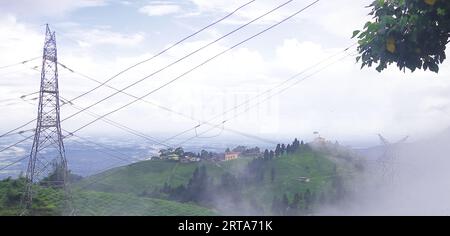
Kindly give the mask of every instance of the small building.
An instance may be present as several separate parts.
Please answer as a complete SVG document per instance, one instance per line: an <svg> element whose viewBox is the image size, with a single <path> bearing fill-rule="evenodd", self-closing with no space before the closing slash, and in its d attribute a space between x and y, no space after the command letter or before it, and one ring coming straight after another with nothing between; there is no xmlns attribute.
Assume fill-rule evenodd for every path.
<svg viewBox="0 0 450 236"><path fill-rule="evenodd" d="M310 178L306 177L298 177L298 179L300 182L309 183L310 182Z"/></svg>
<svg viewBox="0 0 450 236"><path fill-rule="evenodd" d="M319 136L319 137L316 138L313 143L317 145L324 146L325 146L327 142L325 138Z"/></svg>
<svg viewBox="0 0 450 236"><path fill-rule="evenodd" d="M170 160L172 160L179 161L180 157L176 154L170 154L166 157Z"/></svg>
<svg viewBox="0 0 450 236"><path fill-rule="evenodd" d="M233 160L234 160L238 158L240 153L238 152L228 152L226 153L225 154L224 160L226 161Z"/></svg>

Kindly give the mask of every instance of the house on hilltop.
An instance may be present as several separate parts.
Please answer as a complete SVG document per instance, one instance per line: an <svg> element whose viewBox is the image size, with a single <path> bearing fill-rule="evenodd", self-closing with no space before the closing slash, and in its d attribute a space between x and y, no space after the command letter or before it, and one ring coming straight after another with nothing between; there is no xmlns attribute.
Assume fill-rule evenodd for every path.
<svg viewBox="0 0 450 236"><path fill-rule="evenodd" d="M238 158L240 154L239 152L228 152L226 153L225 154L224 161L234 160Z"/></svg>

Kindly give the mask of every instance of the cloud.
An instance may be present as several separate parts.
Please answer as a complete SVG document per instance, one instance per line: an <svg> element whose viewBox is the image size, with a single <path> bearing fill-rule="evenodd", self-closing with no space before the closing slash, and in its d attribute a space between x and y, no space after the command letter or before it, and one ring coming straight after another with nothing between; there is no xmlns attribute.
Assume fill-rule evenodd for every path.
<svg viewBox="0 0 450 236"><path fill-rule="evenodd" d="M361 70L352 56L340 61L314 77L261 104L238 118L230 120L227 127L258 135L268 133L275 135L304 137L317 130L330 139L353 139L357 135L368 137L380 132L389 131L392 135L408 133L414 136L448 126L448 115L444 115L450 105L450 83L442 78L449 78L449 63L445 62L438 75L429 72L401 73L394 66L379 75L373 68ZM280 27L277 32L269 32L227 53L152 95L148 99L176 111L201 119L208 119L259 93L263 92L294 74L343 49L351 42L334 42L342 37L337 34L318 33L316 28L301 30L291 35L287 33L297 31L290 26L286 28ZM56 25L60 61L70 67L102 81L125 67L150 57L161 49L175 41L181 34L166 36L174 31L161 31L162 45L157 47L155 43L144 40L148 32L127 33L122 31L114 31L115 25L111 21L111 27L83 26L70 18L58 26L66 30L65 39ZM0 65L42 55L43 33L10 15L5 15L0 18ZM176 132L193 126L198 123L139 102L109 117L114 120L149 133L160 132ZM224 34L223 28L219 27L208 33L201 35L179 45L163 55L128 72L111 83L115 88L122 88L174 61ZM228 47L245 35L237 34L237 38L222 41L128 90L133 95L143 95L167 82ZM0 99L14 97L27 92L35 92L39 87L39 74L24 67L21 72L6 71L9 75L1 80ZM97 85L60 68L61 94L66 98L72 98ZM35 119L36 106L25 105L5 108L3 112L17 115L0 117L1 129L12 128L30 119ZM103 114L132 100L124 95L117 95L92 109L96 113ZM77 101L77 105L85 107L113 93L110 88L103 88ZM63 123L65 129L73 130L93 119L85 114ZM100 132L123 133L97 121L93 126L86 129L87 133L96 134ZM69 106L63 106L61 115L65 117L77 111ZM216 122L245 111L247 105L225 117L218 118ZM322 25L315 17L303 15L316 25ZM330 24L346 24L348 19L343 22L330 22ZM323 14L338 8L333 5ZM232 9L243 3L233 2ZM69 38L77 43L67 44Z"/></svg>
<svg viewBox="0 0 450 236"><path fill-rule="evenodd" d="M70 33L70 34L74 40L78 41L79 45L83 47L90 47L98 45L105 45L124 46L128 47L137 45L143 42L144 38L145 38L143 33L125 34L102 29L91 29L89 30L83 30L77 31Z"/></svg>
<svg viewBox="0 0 450 236"><path fill-rule="evenodd" d="M181 12L181 7L178 5L168 2L170 3L162 2L152 2L151 4L141 7L139 10L140 13L145 14L149 16L160 16L169 15Z"/></svg>
<svg viewBox="0 0 450 236"><path fill-rule="evenodd" d="M236 12L233 17L232 17L222 22L226 24L242 24L254 19L283 4L287 1L277 0L275 1L257 1L253 2ZM204 0L189 0L197 7L197 12L190 14L186 14L186 16L193 15L205 15L229 13L233 11L240 6L244 5L248 1L231 0L233 1L225 0L218 0L214 1ZM295 2L295 1L287 4L268 15L255 22L254 24L265 25L272 24L279 21L295 12L294 9L298 10L306 6L306 2Z"/></svg>
<svg viewBox="0 0 450 236"><path fill-rule="evenodd" d="M0 1L0 9L5 12L11 13L20 16L57 16L61 16L65 14L76 10L82 8L91 7L95 7L107 5L107 0L60 0L56 1L52 0L17 0L13 1Z"/></svg>
<svg viewBox="0 0 450 236"><path fill-rule="evenodd" d="M134 4L132 2L128 1L120 1L120 4L128 6Z"/></svg>

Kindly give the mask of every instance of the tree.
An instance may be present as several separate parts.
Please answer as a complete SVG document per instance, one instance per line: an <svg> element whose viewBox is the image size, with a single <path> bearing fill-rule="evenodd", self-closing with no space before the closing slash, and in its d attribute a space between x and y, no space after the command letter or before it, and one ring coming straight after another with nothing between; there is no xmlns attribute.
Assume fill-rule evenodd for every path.
<svg viewBox="0 0 450 236"><path fill-rule="evenodd" d="M312 199L312 195L309 189L307 189L304 194L305 206L306 209L310 209L312 203L313 197Z"/></svg>
<svg viewBox="0 0 450 236"><path fill-rule="evenodd" d="M273 159L275 155L273 150L272 149L269 153L269 159L272 160Z"/></svg>
<svg viewBox="0 0 450 236"><path fill-rule="evenodd" d="M287 197L286 193L284 193L283 196L281 204L283 205L281 205L282 207L282 213L283 215L287 215L287 213L289 210L289 201Z"/></svg>
<svg viewBox="0 0 450 236"><path fill-rule="evenodd" d="M263 155L264 159L265 160L269 160L269 152L267 148L264 152L264 157Z"/></svg>
<svg viewBox="0 0 450 236"><path fill-rule="evenodd" d="M208 185L208 180L209 178L207 174L206 166L202 165L204 166L197 167L194 171L192 176L188 182L186 189L186 194L183 195L185 201L203 202L207 200L208 194L207 195Z"/></svg>
<svg viewBox="0 0 450 236"><path fill-rule="evenodd" d="M174 153L179 156L183 156L184 155L184 151L182 147L179 147L175 149Z"/></svg>
<svg viewBox="0 0 450 236"><path fill-rule="evenodd" d="M301 200L299 193L295 193L293 200L291 204L290 208L295 211L298 210L299 205Z"/></svg>
<svg viewBox="0 0 450 236"><path fill-rule="evenodd" d="M297 138L295 138L295 140L293 142L292 146L293 152L297 151L299 148L300 144Z"/></svg>
<svg viewBox="0 0 450 236"><path fill-rule="evenodd" d="M277 144L275 151L275 156L278 157L281 153L281 145L279 144Z"/></svg>
<svg viewBox="0 0 450 236"><path fill-rule="evenodd" d="M200 157L202 159L208 159L209 155L209 153L205 150L201 150Z"/></svg>
<svg viewBox="0 0 450 236"><path fill-rule="evenodd" d="M271 208L272 214L276 215L280 215L280 203L277 197L274 196L273 200L272 201Z"/></svg>
<svg viewBox="0 0 450 236"><path fill-rule="evenodd" d="M361 69L365 66L371 67L374 63L379 65L375 69L380 72L386 68L388 64L396 63L400 70L407 68L414 72L417 69L429 70L437 73L439 70L439 66L446 58L445 52L446 46L449 42L450 30L450 1L446 0L375 0L369 7L372 9L369 15L373 16L373 20L366 23L362 31L358 30L353 32L353 37L357 37L359 45L358 50L360 55L355 59L362 62Z"/></svg>
<svg viewBox="0 0 450 236"><path fill-rule="evenodd" d="M273 183L275 179L275 170L272 166L271 171L271 183Z"/></svg>
<svg viewBox="0 0 450 236"><path fill-rule="evenodd" d="M304 141L302 140L299 145L299 151L302 152L304 151L305 147Z"/></svg>
<svg viewBox="0 0 450 236"><path fill-rule="evenodd" d="M288 154L292 153L292 149L290 144L289 143L286 147L286 153Z"/></svg>

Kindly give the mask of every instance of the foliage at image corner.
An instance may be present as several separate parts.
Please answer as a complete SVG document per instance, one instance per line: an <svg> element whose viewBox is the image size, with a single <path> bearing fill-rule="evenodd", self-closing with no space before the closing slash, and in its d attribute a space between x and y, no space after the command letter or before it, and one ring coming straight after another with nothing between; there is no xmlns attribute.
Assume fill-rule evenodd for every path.
<svg viewBox="0 0 450 236"><path fill-rule="evenodd" d="M358 47L359 56L355 59L362 62L361 68L370 67L377 63L376 70L380 72L387 68L387 66L395 62L399 69L404 71L406 67L413 72L417 69L429 70L438 73L439 69L439 64L442 64L446 58L445 50L446 46L449 42L450 30L450 0L376 0L368 7L372 9L369 15L373 16L373 20L366 23L363 30L357 30L353 32L353 38L357 37L359 46Z"/></svg>

